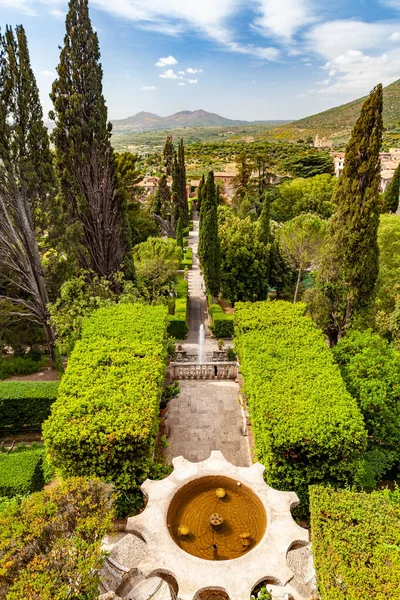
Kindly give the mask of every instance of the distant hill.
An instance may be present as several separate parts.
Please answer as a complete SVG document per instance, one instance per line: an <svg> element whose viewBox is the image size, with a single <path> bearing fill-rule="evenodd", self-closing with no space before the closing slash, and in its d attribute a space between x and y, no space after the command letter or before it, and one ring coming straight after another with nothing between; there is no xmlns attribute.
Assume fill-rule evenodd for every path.
<svg viewBox="0 0 400 600"><path fill-rule="evenodd" d="M307 129L315 135L317 133L321 136L336 138L345 137L354 125L360 113L361 107L367 96L353 101L338 107L330 109L320 113L291 123L282 129L303 130L303 135L307 135ZM384 88L383 93L383 119L385 128L400 123L400 80L398 80Z"/></svg>
<svg viewBox="0 0 400 600"><path fill-rule="evenodd" d="M208 112L203 110L196 110L194 111L182 111L166 117L161 117L155 114L146 112L140 112L133 116L120 120L113 120L113 135L137 133L148 131L164 131L184 128L203 127L230 127L239 125L260 124L283 124L289 121L255 121L253 122L227 119L217 114Z"/></svg>

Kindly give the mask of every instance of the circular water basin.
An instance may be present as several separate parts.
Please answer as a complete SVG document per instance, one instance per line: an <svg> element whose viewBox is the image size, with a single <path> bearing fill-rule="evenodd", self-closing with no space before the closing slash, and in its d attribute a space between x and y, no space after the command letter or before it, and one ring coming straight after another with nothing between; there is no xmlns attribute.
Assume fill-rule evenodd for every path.
<svg viewBox="0 0 400 600"><path fill-rule="evenodd" d="M207 476L195 480L182 487L175 495L170 504L167 515L167 526L174 541L184 551L197 557L208 560L229 560L237 558L253 549L263 537L267 524L266 513L263 505L255 493L248 487L232 479L221 476Z"/></svg>

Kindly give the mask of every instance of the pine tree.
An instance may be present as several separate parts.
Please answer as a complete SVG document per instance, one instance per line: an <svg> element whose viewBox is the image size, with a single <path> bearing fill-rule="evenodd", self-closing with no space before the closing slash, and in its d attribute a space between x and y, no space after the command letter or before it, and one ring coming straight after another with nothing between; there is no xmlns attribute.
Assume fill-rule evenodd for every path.
<svg viewBox="0 0 400 600"><path fill-rule="evenodd" d="M176 230L176 239L177 245L181 247L183 250L183 226L181 217L179 217L178 220Z"/></svg>
<svg viewBox="0 0 400 600"><path fill-rule="evenodd" d="M173 172L174 160L175 152L173 144L173 136L168 136L165 144L163 153L165 169L166 169L167 176L172 177Z"/></svg>
<svg viewBox="0 0 400 600"><path fill-rule="evenodd" d="M377 239L379 220L379 197L380 165L379 154L382 138L382 86L378 85L363 104L360 116L353 130L351 138L346 148L344 169L337 186L334 201L337 207L331 221L331 240L322 265L320 277L324 294L329 301L331 307L330 314L331 323L329 332L331 343L334 343L344 335L355 311L362 309L367 305L373 293L379 270L378 262L379 254Z"/></svg>
<svg viewBox="0 0 400 600"><path fill-rule="evenodd" d="M396 169L392 180L390 183L384 196L384 212L395 213L397 212L399 206L400 184L400 164Z"/></svg>
<svg viewBox="0 0 400 600"><path fill-rule="evenodd" d="M97 34L93 30L88 11L88 0L70 0L66 23L66 33L57 71L58 77L53 85L51 96L55 110L50 116L56 121L53 137L56 150L56 165L60 183L60 189L68 217L70 231L78 235L79 241L77 247L79 262L83 268L94 271L98 276L112 279L114 273L120 269L124 261L126 251L124 202L119 194L115 161L110 141L112 128L107 119L107 110L102 91L102 71Z"/></svg>
<svg viewBox="0 0 400 600"><path fill-rule="evenodd" d="M246 196L249 190L250 181L253 168L246 153L242 152L239 156L236 165L237 169L237 173L232 182L232 186L234 190L234 194L232 200L232 204L235 210L239 210L242 202Z"/></svg>
<svg viewBox="0 0 400 600"><path fill-rule="evenodd" d="M206 288L212 296L217 296L220 289L220 273L221 257L218 230L217 197L213 172L210 172L205 185L200 216L199 244L198 251L204 276Z"/></svg>
<svg viewBox="0 0 400 600"><path fill-rule="evenodd" d="M25 31L22 26L17 26L15 37L11 28L7 27L4 38L0 32L0 272L10 285L10 291L0 295L0 300L4 300L21 308L21 312L16 311L14 316L38 323L44 329L51 357L54 361L54 332L48 321L49 315L47 309L49 298L39 250L34 230L42 231L47 225L47 216L53 207L55 184L51 154L36 82L31 66ZM14 295L11 290L17 290L18 296Z"/></svg>
<svg viewBox="0 0 400 600"><path fill-rule="evenodd" d="M198 215L200 215L201 209L201 205L204 191L205 183L205 178L203 174L199 184L197 192L197 207Z"/></svg>

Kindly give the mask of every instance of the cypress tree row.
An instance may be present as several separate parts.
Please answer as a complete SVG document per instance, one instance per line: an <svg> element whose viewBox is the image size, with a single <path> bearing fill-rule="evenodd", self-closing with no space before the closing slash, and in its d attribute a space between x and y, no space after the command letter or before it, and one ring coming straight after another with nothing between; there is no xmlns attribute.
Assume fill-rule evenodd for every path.
<svg viewBox="0 0 400 600"><path fill-rule="evenodd" d="M60 183L60 188L71 232L77 239L78 258L82 267L94 271L97 275L111 278L124 262L127 246L125 232L125 201L118 192L116 168L111 143L111 126L107 118L107 110L102 91L102 71L97 34L93 30L88 11L88 0L70 0L66 23L66 33L57 71L58 77L53 85L51 96L55 109L50 115L56 122L53 137L56 150L56 165Z"/></svg>
<svg viewBox="0 0 400 600"><path fill-rule="evenodd" d="M13 315L39 324L44 328L50 355L53 361L55 336L49 321L47 306L49 301L48 293L38 245L35 236L35 231L43 232L49 223L49 216L54 208L55 184L51 154L36 82L31 66L25 31L22 26L17 26L15 37L11 28L7 27L4 38L0 32L0 272L6 282L4 293L0 295L0 299L20 307ZM17 289L19 297L13 297Z"/></svg>
<svg viewBox="0 0 400 600"><path fill-rule="evenodd" d="M392 213L396 213L398 209L399 204L400 186L400 164L396 169L392 180L390 183L384 196L384 212Z"/></svg>
<svg viewBox="0 0 400 600"><path fill-rule="evenodd" d="M354 312L365 307L372 296L378 275L378 265L379 253L377 239L377 233L379 222L379 197L380 165L379 154L382 138L382 86L378 85L363 104L360 116L353 130L351 138L346 148L344 169L337 186L334 201L338 207L331 220L331 240L321 270L321 278L324 294L329 301L331 325L330 330L330 339L333 344L343 336L348 328Z"/></svg>
<svg viewBox="0 0 400 600"><path fill-rule="evenodd" d="M217 296L220 289L220 267L221 263L220 244L218 233L217 198L213 172L209 172L204 189L201 207L198 252L200 259L206 287L209 293L213 296Z"/></svg>

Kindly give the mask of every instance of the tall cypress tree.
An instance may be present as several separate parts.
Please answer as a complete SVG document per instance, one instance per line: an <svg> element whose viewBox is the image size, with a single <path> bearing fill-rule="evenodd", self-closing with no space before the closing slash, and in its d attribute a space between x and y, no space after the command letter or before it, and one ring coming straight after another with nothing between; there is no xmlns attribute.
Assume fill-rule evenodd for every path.
<svg viewBox="0 0 400 600"><path fill-rule="evenodd" d="M66 23L66 33L57 71L58 77L53 85L51 96L55 110L50 116L56 121L53 137L56 150L56 164L62 196L67 213L71 232L78 234L78 257L82 267L93 271L100 276L111 278L124 262L126 250L126 240L124 235L125 213L124 201L118 193L116 166L110 141L112 128L107 118L107 110L102 91L102 72L97 34L93 30L88 9L88 0L70 0Z"/></svg>
<svg viewBox="0 0 400 600"><path fill-rule="evenodd" d="M396 169L392 180L390 183L384 196L384 212L395 213L397 212L399 206L400 184L400 164Z"/></svg>
<svg viewBox="0 0 400 600"><path fill-rule="evenodd" d="M173 144L173 136L168 136L164 148L163 153L165 169L166 169L167 176L172 177L173 171L174 162L174 158L175 152Z"/></svg>
<svg viewBox="0 0 400 600"><path fill-rule="evenodd" d="M167 177L164 173L160 179L158 185L157 191L155 196L155 200L153 208L153 212L157 215L161 216L164 219L168 219L171 214L171 191L167 183Z"/></svg>
<svg viewBox="0 0 400 600"><path fill-rule="evenodd" d="M379 154L382 138L382 86L378 85L363 104L360 116L353 130L351 138L346 148L344 169L337 186L334 199L337 207L331 223L331 239L321 270L321 279L324 293L330 304L330 339L333 344L343 336L348 328L354 312L365 307L372 296L378 275L379 250L377 240L377 233L379 222L379 197L380 165Z"/></svg>
<svg viewBox="0 0 400 600"><path fill-rule="evenodd" d="M264 195L264 200L262 210L258 222L259 239L265 244L268 244L270 240L270 212L271 196L267 191Z"/></svg>
<svg viewBox="0 0 400 600"><path fill-rule="evenodd" d="M189 223L189 216L187 195L186 180L186 175L185 156L183 139L181 138L178 148L178 155L179 177L179 182L180 212L182 220L184 226L187 227Z"/></svg>
<svg viewBox="0 0 400 600"><path fill-rule="evenodd" d="M199 242L198 252L200 259L207 290L214 296L218 295L220 288L220 268L221 262L220 243L218 233L217 196L215 185L213 172L210 172L205 185L201 208L200 219Z"/></svg>
<svg viewBox="0 0 400 600"><path fill-rule="evenodd" d="M54 200L55 184L51 154L36 82L31 66L26 36L22 26L17 26L15 37L11 28L7 27L4 38L0 32L0 272L10 285L10 291L0 295L0 300L5 300L21 308L21 312L15 311L15 316L30 320L41 325L45 332L50 354L54 360L54 332L48 321L49 315L47 309L49 298L39 250L34 231L40 231L48 225L47 218ZM17 290L17 295L11 292Z"/></svg>
<svg viewBox="0 0 400 600"><path fill-rule="evenodd" d="M178 245L183 249L183 226L181 217L179 217L178 220L176 228L176 238L175 238Z"/></svg>
<svg viewBox="0 0 400 600"><path fill-rule="evenodd" d="M205 183L205 178L203 174L199 184L197 192L197 207L198 215L200 215L201 209L201 205L204 191Z"/></svg>

